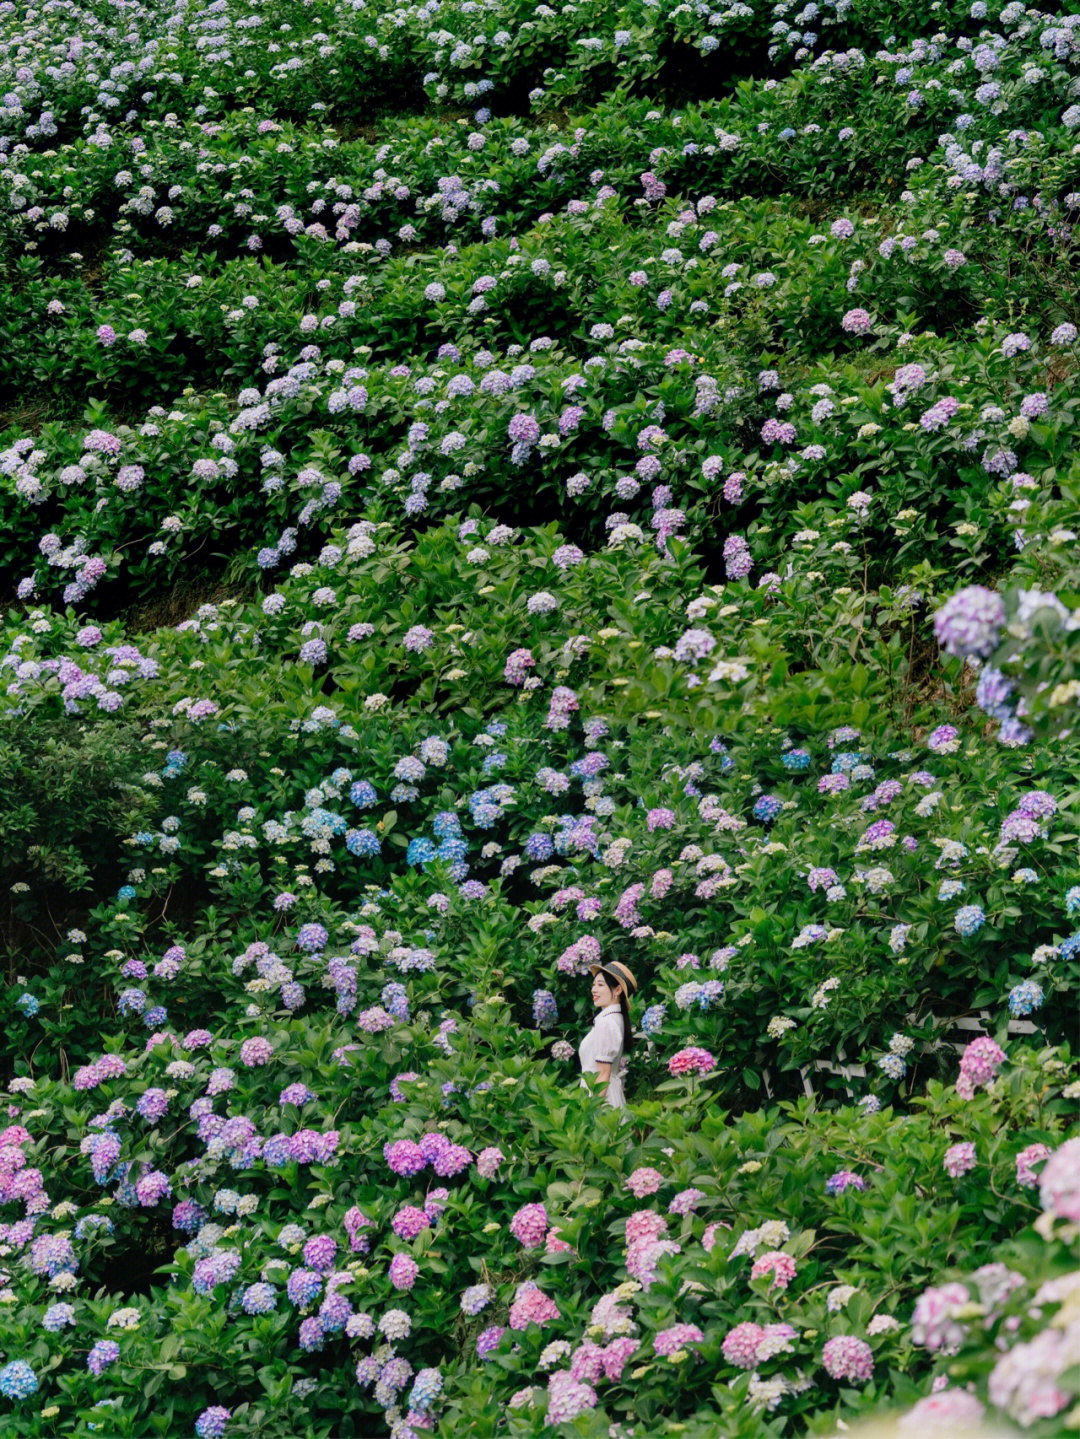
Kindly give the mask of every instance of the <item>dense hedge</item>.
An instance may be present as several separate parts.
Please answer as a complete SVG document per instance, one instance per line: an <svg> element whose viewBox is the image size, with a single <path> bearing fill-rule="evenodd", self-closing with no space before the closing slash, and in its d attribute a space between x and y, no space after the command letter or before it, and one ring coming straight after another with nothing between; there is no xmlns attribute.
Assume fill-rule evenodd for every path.
<svg viewBox="0 0 1080 1439"><path fill-rule="evenodd" d="M0 584L0 857L5 984L0 991L0 1408L5 1436L457 1436L832 1435L863 1417L900 1414L900 1432L959 1433L986 1418L1050 1439L1080 1414L1078 989L1080 985L1080 613L1076 214L1080 207L1080 21L996 1L706 5L219 1L102 6L0 6ZM578 1083L591 962L628 964L640 982L622 1114Z"/></svg>

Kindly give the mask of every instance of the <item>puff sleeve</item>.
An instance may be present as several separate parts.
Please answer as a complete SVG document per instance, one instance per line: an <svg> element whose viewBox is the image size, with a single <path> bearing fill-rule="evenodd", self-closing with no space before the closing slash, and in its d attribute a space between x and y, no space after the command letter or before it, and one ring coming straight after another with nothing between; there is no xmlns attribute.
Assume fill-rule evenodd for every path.
<svg viewBox="0 0 1080 1439"><path fill-rule="evenodd" d="M614 1064L621 1056L623 1045L623 1022L620 1014L604 1014L599 1017L595 1025L596 1043L594 1058L597 1063Z"/></svg>

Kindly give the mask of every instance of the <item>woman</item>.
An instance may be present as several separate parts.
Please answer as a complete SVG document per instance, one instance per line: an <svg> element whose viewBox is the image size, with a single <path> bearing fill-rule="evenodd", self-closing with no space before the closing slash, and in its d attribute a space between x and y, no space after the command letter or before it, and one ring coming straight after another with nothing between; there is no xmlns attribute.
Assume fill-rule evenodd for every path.
<svg viewBox="0 0 1080 1439"><path fill-rule="evenodd" d="M579 1047L579 1056L583 1075L596 1074L606 1086L605 1097L608 1104L616 1108L625 1108L622 1078L623 1057L633 1047L628 1000L629 992L637 990L637 982L627 966L616 961L602 966L592 966L593 982L591 991L593 1002L598 1011L594 1025ZM590 1082L583 1077L581 1084L587 1088Z"/></svg>

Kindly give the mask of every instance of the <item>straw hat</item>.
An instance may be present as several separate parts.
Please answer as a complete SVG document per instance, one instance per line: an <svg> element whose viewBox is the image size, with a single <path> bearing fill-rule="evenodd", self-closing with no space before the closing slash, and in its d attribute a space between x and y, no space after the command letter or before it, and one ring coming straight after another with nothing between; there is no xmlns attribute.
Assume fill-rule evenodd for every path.
<svg viewBox="0 0 1080 1439"><path fill-rule="evenodd" d="M617 987L621 986L628 995L637 990L638 984L630 969L620 961L613 961L608 963L590 966L590 973L595 975L598 971L604 973L607 978L617 980Z"/></svg>

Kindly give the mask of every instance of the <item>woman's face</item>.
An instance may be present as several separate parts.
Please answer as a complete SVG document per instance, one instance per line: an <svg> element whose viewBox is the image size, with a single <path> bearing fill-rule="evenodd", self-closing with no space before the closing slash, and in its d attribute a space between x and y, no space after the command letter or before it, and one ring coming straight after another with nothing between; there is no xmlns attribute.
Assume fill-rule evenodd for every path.
<svg viewBox="0 0 1080 1439"><path fill-rule="evenodd" d="M603 1008L617 1001L617 991L612 988L607 980L600 971L594 977L591 992L594 1004L597 1008Z"/></svg>

